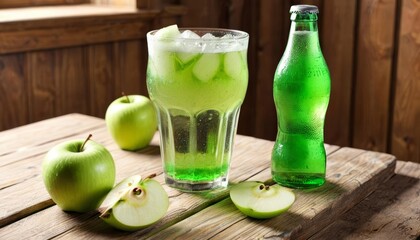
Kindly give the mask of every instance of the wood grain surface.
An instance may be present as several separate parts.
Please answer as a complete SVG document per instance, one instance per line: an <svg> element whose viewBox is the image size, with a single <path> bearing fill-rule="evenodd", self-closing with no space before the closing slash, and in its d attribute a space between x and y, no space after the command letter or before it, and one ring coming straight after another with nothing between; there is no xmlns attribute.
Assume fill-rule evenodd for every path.
<svg viewBox="0 0 420 240"><path fill-rule="evenodd" d="M398 39L399 43L396 79L396 84L394 93L395 97L395 103L393 106L394 115L393 117L392 132L391 151L395 153L400 159L410 159L414 161L420 162L420 128L416 126L420 123L420 94L418 94L420 87L420 4L413 1L402 1L402 14Z"/></svg>
<svg viewBox="0 0 420 240"><path fill-rule="evenodd" d="M47 50L49 51L35 52L26 55L27 57L28 69L26 77L28 85L28 106L30 121L33 122L56 116L55 110L56 96L57 93L56 88L57 82L54 75L55 71L55 65L54 50ZM24 109L19 109L20 111Z"/></svg>
<svg viewBox="0 0 420 240"><path fill-rule="evenodd" d="M275 139L277 132L277 118L273 95L273 81L275 72L280 59L283 54L288 38L288 34L282 34L289 31L290 26L289 13L290 4L285 1L278 1L273 0L269 1L260 1L259 13L260 19L258 27L258 31L256 39L258 43L257 66L250 65L250 71L257 71L255 89L256 94L255 107L256 105L255 114L254 136L261 138ZM271 58L267 58L266 55L271 55Z"/></svg>
<svg viewBox="0 0 420 240"><path fill-rule="evenodd" d="M266 236L297 237L308 237L329 224L341 214L359 202L377 187L382 182L392 176L396 160L391 155L349 148L340 148L336 146L326 145L328 156L327 184L315 190L295 190L297 201L287 213L268 220L255 220L244 216L234 207L228 197L228 189L194 194L181 192L164 185L159 149L159 141L157 133L148 148L135 152L120 150L108 133L103 119L77 114L71 114L6 131L0 133L0 199L0 237L7 239L20 239L25 238L43 239L55 237L68 239L81 238L98 238L102 239L127 238L141 238L152 237L156 239L171 238L179 233L186 237L200 236L204 238L213 237L223 239L243 236L254 238ZM105 146L111 153L116 163L117 181L134 174L148 175L157 172L156 180L163 184L170 197L170 207L165 217L155 225L133 233L114 230L99 219L96 211L80 214L62 212L50 199L41 179L41 162L47 151L58 143L71 139L84 139L89 133L93 134L93 140ZM230 184L248 180L257 180L271 183L270 158L273 142L239 135L235 138L235 145L230 174Z"/></svg>
<svg viewBox="0 0 420 240"><path fill-rule="evenodd" d="M420 164L416 164L412 162L406 162L398 161L396 167L395 175L389 180L380 186L376 191L343 215L327 228L314 235L311 239L414 239L419 239L420 233L420 199L419 195L420 191Z"/></svg>
<svg viewBox="0 0 420 240"><path fill-rule="evenodd" d="M145 44L145 40L140 41L136 40L120 42L114 44L114 56L116 56L113 66L116 66L112 68L114 72L115 70L114 79L115 84L113 96L121 96L122 92L129 95L132 94L138 94L147 95L146 79L146 70L147 58L146 60L147 53L142 46Z"/></svg>
<svg viewBox="0 0 420 240"><path fill-rule="evenodd" d="M146 33L145 24L140 22L128 22L113 20L111 19L108 24L88 25L82 28L78 26L80 23L76 25L65 27L60 27L44 29L39 29L5 32L0 32L2 36L2 40L0 43L0 53L9 53L43 49L76 46L98 43L144 38Z"/></svg>
<svg viewBox="0 0 420 240"><path fill-rule="evenodd" d="M88 81L87 77L87 70L85 66L87 65L87 60L84 53L85 49L82 47L74 47L70 48L65 48L55 51L54 68L55 73L54 75L56 87L56 115L63 115L72 112L76 112L84 114L88 113L89 107L86 103L89 98L89 90L86 83ZM57 79L61 79L58 82Z"/></svg>
<svg viewBox="0 0 420 240"><path fill-rule="evenodd" d="M357 57L356 75L353 117L353 136L352 143L354 147L379 151L386 151L387 147L388 127L390 116L389 110L392 66L392 60L394 52L394 38L395 24L396 0L386 0L382 1L374 0L369 0L365 1L360 1L360 5L358 33L356 59Z"/></svg>
<svg viewBox="0 0 420 240"><path fill-rule="evenodd" d="M320 11L322 12L322 25L319 26L320 30L320 37L323 53L330 71L331 81L331 95L326 118L325 129L325 141L342 146L348 146L351 138L351 111L352 99L352 94L354 83L353 69L355 25L357 5L355 0L347 1L323 0L323 7Z"/></svg>
<svg viewBox="0 0 420 240"><path fill-rule="evenodd" d="M259 1L255 0L232 0L231 3L229 14L228 24L229 28L243 30L249 34L248 61L249 77L248 86L245 98L241 108L242 109L239 120L238 127L238 132L245 135L251 136L255 136L256 116L257 108L254 106L257 98L255 89L257 88L258 82L252 80L257 79L258 59L259 52L258 47L258 36L259 22L252 19L259 15L259 11L258 7Z"/></svg>
<svg viewBox="0 0 420 240"><path fill-rule="evenodd" d="M228 198L170 227L154 235L152 239L172 239L178 236L193 239L201 238L206 239L240 239L244 236L248 239L268 239L272 238L285 239L305 239L331 223L334 219L360 201L376 188L378 184L391 176L393 171L394 156L347 148L342 148L328 156L328 182L321 188L314 190L295 190L296 202L287 213L268 220L257 220L248 218L239 212ZM249 178L253 180L271 180L269 168Z"/></svg>
<svg viewBox="0 0 420 240"><path fill-rule="evenodd" d="M115 86L114 76L113 74L114 70L111 66L115 66L116 59L114 55L113 46L110 44L98 44L93 46L89 47L88 52L88 56L89 74L88 72L89 80L89 95L93 101L89 101L90 107L90 111L94 116L98 116L104 118L107 106L114 100L116 96L114 92Z"/></svg>
<svg viewBox="0 0 420 240"><path fill-rule="evenodd" d="M18 54L14 55L0 55L0 117L0 129L6 129L16 127L29 123L29 114L26 110L28 107L28 100L27 85L25 79L25 73L26 59L24 54Z"/></svg>

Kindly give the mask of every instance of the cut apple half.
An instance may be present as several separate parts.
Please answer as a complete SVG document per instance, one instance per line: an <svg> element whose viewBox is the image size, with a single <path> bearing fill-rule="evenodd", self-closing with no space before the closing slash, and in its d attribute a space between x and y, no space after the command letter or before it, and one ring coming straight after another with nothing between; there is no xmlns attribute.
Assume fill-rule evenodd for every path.
<svg viewBox="0 0 420 240"><path fill-rule="evenodd" d="M295 195L292 191L277 184L270 186L260 182L252 181L246 181L233 186L230 191L230 196L232 201L239 210L246 215L255 218L261 219L270 218L278 215L283 212L287 211L294 202L295 200Z"/></svg>
<svg viewBox="0 0 420 240"><path fill-rule="evenodd" d="M105 222L118 229L129 231L133 231L152 225L161 219L166 213L169 206L169 199L167 194L159 182L148 177L141 181L141 176L135 175L125 179L116 185L108 194L99 209L101 214L100 216Z"/></svg>

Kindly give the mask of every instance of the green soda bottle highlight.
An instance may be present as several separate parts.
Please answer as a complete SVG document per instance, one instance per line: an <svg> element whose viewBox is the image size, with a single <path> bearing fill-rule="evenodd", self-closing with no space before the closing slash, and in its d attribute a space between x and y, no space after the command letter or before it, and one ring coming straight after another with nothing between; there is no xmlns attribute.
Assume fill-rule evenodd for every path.
<svg viewBox="0 0 420 240"><path fill-rule="evenodd" d="M273 180L281 185L293 188L313 188L325 184L326 164L326 154L324 146L324 120L330 96L330 77L328 68L320 48L317 25L318 13L318 7L309 5L295 5L290 8L291 18L291 28L287 45L284 53L277 67L274 77L273 94L277 113L278 125L278 133L272 153L272 174Z"/></svg>

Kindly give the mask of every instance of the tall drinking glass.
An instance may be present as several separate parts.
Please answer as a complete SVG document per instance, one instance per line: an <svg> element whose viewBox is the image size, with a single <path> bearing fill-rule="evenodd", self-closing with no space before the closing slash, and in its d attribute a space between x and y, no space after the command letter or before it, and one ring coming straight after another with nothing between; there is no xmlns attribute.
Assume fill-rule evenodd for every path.
<svg viewBox="0 0 420 240"><path fill-rule="evenodd" d="M166 184L184 191L195 191L208 190L227 186L229 168L231 159L233 142L236 131L240 107L244 99L248 82L247 52L248 44L248 34L242 31L221 29L180 29L180 34L176 36L159 36L156 31L152 31L147 34L147 39L149 55L147 70L147 86L150 97L158 111L160 138L160 145Z"/></svg>

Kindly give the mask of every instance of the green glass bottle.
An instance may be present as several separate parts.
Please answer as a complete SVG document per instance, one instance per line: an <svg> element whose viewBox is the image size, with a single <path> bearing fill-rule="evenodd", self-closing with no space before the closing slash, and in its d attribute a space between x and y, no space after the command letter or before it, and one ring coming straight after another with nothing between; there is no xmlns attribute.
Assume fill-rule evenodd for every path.
<svg viewBox="0 0 420 240"><path fill-rule="evenodd" d="M272 174L273 180L281 185L293 188L312 188L320 186L325 183L326 163L326 154L324 146L324 121L330 96L330 77L328 68L320 48L317 23L318 15L318 7L309 5L293 5L290 10L292 22L287 45L284 53L277 67L274 78L273 92L278 122L278 133L272 153Z"/></svg>

